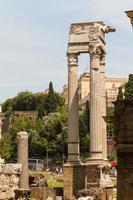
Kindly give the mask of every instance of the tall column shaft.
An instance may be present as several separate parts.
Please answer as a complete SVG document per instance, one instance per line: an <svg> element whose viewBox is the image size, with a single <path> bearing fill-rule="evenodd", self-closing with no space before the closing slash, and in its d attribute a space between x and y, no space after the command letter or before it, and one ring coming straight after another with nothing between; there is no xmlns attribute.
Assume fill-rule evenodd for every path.
<svg viewBox="0 0 133 200"><path fill-rule="evenodd" d="M77 64L78 66L78 61L77 54L68 54L68 96L69 108L68 127L68 161L72 162L76 162L79 161L79 123L78 104L79 100L78 95L78 69Z"/></svg>
<svg viewBox="0 0 133 200"><path fill-rule="evenodd" d="M103 56L100 63L101 79L101 118L102 124L101 122L102 128L103 144L103 159L106 160L107 160L107 136L106 123L104 118L106 115L106 96L105 81L105 56Z"/></svg>
<svg viewBox="0 0 133 200"><path fill-rule="evenodd" d="M102 152L103 148L102 141L101 120L101 114L100 110L101 104L101 100L100 81L101 79L100 74L100 56L98 53L94 52L95 53L90 53L90 147L91 159L97 160L101 160L102 158Z"/></svg>
<svg viewBox="0 0 133 200"><path fill-rule="evenodd" d="M29 188L29 178L28 163L28 133L24 132L19 132L17 135L17 146L18 144L17 151L17 162L20 164L22 164L22 170L20 176L20 180L19 185L20 189L28 190Z"/></svg>

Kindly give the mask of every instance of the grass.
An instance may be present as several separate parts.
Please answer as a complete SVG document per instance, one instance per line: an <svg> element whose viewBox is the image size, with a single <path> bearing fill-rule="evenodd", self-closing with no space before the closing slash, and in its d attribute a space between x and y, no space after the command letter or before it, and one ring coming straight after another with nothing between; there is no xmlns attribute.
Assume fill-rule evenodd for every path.
<svg viewBox="0 0 133 200"><path fill-rule="evenodd" d="M117 184L117 179L115 178L111 178L112 181L115 187Z"/></svg>
<svg viewBox="0 0 133 200"><path fill-rule="evenodd" d="M50 172L44 172L44 176L47 182L49 188L50 187L54 188L57 187L63 187L63 176L61 175L57 175Z"/></svg>
<svg viewBox="0 0 133 200"><path fill-rule="evenodd" d="M59 187L63 187L63 175L61 174L57 174L50 172L31 172L31 175L33 173L34 174L38 174L38 173L43 175L48 185L48 187L53 188Z"/></svg>

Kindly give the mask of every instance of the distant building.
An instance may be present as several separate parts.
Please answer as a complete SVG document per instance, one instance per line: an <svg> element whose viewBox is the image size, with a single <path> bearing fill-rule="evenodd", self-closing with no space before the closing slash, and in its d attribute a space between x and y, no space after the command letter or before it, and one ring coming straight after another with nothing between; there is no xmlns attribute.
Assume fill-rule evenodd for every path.
<svg viewBox="0 0 133 200"><path fill-rule="evenodd" d="M119 87L122 86L124 87L125 83L128 81L128 78L105 77L105 85L106 93L107 105L108 107L112 107L113 106L113 102L116 100L118 92ZM87 71L86 73L81 74L79 80L79 103L80 105L84 104L87 100L89 100L90 91L90 87L89 82L90 84L90 75ZM65 100L65 103L68 104L68 89L67 85L64 85L62 94Z"/></svg>

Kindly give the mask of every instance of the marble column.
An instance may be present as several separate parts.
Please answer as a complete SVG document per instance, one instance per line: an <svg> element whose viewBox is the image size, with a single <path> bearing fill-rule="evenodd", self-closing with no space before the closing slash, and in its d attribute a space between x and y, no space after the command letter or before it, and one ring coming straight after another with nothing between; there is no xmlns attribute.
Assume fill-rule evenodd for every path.
<svg viewBox="0 0 133 200"><path fill-rule="evenodd" d="M100 49L95 49L91 52L90 53L90 159L93 160L102 160L103 156L102 154L103 146L102 142L103 136L102 138L101 123L101 108L100 110L101 104L101 93L100 82L101 78L100 67Z"/></svg>
<svg viewBox="0 0 133 200"><path fill-rule="evenodd" d="M29 177L28 162L28 133L26 132L19 132L17 135L17 146L18 144L17 151L17 162L20 164L22 164L22 168L20 176L19 188L23 190L28 190L29 188Z"/></svg>
<svg viewBox="0 0 133 200"><path fill-rule="evenodd" d="M78 91L78 55L76 54L68 54L68 100L69 108L68 127L68 162L79 162L79 115L78 111L79 107L78 102L79 102Z"/></svg>
<svg viewBox="0 0 133 200"><path fill-rule="evenodd" d="M105 55L103 54L100 62L100 66L101 78L101 124L102 128L103 144L103 159L106 160L107 160L107 134L106 123L104 118L106 115L106 96L105 81Z"/></svg>

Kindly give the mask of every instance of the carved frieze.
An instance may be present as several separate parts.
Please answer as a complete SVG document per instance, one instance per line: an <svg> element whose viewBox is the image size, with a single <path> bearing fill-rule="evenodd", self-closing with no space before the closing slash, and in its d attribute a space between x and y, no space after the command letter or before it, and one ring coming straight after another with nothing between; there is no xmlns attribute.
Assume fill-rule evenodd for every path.
<svg viewBox="0 0 133 200"><path fill-rule="evenodd" d="M68 54L68 64L69 66L78 65L78 55L76 54Z"/></svg>
<svg viewBox="0 0 133 200"><path fill-rule="evenodd" d="M80 35L81 34L86 34L87 32L89 41L97 41L99 38L99 33L98 35L99 31L99 27L98 26L96 27L88 25L72 25L70 29L70 34Z"/></svg>

